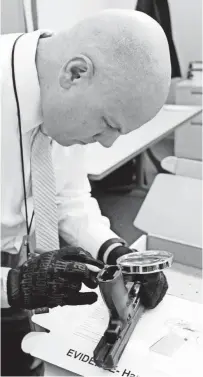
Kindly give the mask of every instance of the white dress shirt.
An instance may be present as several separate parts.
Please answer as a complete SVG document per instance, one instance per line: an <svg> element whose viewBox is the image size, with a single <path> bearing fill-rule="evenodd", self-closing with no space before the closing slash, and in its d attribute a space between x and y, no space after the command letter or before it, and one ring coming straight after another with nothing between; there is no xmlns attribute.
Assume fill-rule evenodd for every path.
<svg viewBox="0 0 203 377"><path fill-rule="evenodd" d="M65 148L53 141L52 150L53 163L56 179L59 233L69 244L81 247L90 252L92 256L97 257L98 251L102 244L107 240L118 236L110 230L109 220L101 214L97 201L91 197L91 189L84 164L84 147L77 145ZM18 123L11 71L11 56L13 45L19 34L10 34L1 37L0 54L1 58L2 118L1 142L2 153L1 176L1 250L14 254L19 252L23 237L26 233L25 212L19 138ZM35 61L36 50L39 38L48 37L52 34L42 31L36 31L24 35L17 41L15 49L15 77L20 107L23 143L26 189L28 204L28 214L30 220L33 210L31 180L30 173L30 157L32 140L38 128L43 122L40 101L40 90ZM31 235L34 231L34 220L31 230Z"/></svg>

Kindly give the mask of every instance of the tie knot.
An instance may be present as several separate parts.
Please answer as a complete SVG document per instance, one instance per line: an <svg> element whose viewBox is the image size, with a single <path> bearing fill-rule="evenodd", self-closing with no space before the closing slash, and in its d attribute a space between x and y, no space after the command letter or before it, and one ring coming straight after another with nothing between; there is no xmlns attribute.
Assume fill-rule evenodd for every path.
<svg viewBox="0 0 203 377"><path fill-rule="evenodd" d="M51 139L39 129L33 141L32 146L32 154L40 153L41 154L46 153L49 148L50 148L51 144ZM41 157L39 156L38 156L39 158Z"/></svg>

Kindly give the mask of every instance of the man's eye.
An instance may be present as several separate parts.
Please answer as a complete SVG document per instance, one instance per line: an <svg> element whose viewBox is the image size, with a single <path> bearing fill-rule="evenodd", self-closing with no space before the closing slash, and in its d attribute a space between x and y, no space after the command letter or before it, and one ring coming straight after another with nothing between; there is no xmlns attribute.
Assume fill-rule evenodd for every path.
<svg viewBox="0 0 203 377"><path fill-rule="evenodd" d="M108 122L104 117L104 121L107 127L113 130L115 129L108 123Z"/></svg>

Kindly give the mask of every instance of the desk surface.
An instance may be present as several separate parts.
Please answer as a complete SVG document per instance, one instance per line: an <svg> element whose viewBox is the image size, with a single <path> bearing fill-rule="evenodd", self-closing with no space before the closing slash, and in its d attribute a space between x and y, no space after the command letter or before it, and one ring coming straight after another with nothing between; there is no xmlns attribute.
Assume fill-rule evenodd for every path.
<svg viewBox="0 0 203 377"><path fill-rule="evenodd" d="M164 272L167 278L169 284L169 288L167 293L174 296L188 300L193 302L202 303L202 270L194 267L188 266L178 263L174 262L171 268L165 270ZM147 236L143 235L136 241L131 245L131 248L134 248L139 251L146 251Z"/></svg>
<svg viewBox="0 0 203 377"><path fill-rule="evenodd" d="M165 271L169 284L168 294L188 300L195 302L202 303L201 297L202 299L201 290L201 270L194 268L174 263L171 268ZM45 371L44 376L79 376L72 372L56 366L46 362L45 365ZM142 236L141 238L136 241L131 246L141 251L145 249L146 240L146 236Z"/></svg>
<svg viewBox="0 0 203 377"><path fill-rule="evenodd" d="M202 296L201 292L202 288L201 279L201 270L194 268L178 264L179 263L174 263L171 268L165 271L169 284L168 294L174 296L191 301L199 303L202 303ZM77 376L79 375L72 372L56 366L47 362L45 364L45 372L44 376ZM146 236L143 236L132 245L141 251L143 248L144 241ZM140 247L138 246L140 242Z"/></svg>
<svg viewBox="0 0 203 377"><path fill-rule="evenodd" d="M187 106L165 105L156 116L156 117L138 129L126 135L120 136L113 145L113 146L107 149L96 143L85 146L85 155L87 171L90 179L93 180L100 180L133 158L165 137L169 134L174 131L174 129L201 111L201 107L197 106Z"/></svg>

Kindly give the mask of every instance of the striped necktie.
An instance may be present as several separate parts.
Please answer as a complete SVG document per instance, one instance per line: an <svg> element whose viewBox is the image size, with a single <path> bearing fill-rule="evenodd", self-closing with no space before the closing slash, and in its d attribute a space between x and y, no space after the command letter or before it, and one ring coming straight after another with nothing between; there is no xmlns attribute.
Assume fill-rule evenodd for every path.
<svg viewBox="0 0 203 377"><path fill-rule="evenodd" d="M31 166L32 188L32 193L34 202L35 220L35 226L36 248L46 251L59 249L58 222L56 199L56 191L55 178L52 161L51 148L51 141L48 136L42 133L40 129L39 129L32 144L31 155Z"/></svg>

